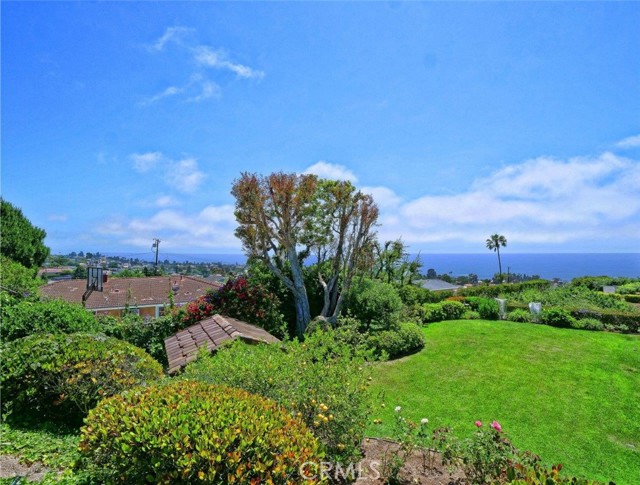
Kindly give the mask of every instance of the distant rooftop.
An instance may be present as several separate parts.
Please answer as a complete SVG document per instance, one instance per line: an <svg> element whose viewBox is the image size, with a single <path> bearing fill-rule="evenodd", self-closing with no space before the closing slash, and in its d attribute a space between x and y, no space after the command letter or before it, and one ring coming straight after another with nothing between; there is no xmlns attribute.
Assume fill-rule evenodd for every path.
<svg viewBox="0 0 640 485"><path fill-rule="evenodd" d="M435 291L454 290L461 288L462 287L458 285L454 285L442 280L438 279L429 279L423 280L417 282L421 287L431 291Z"/></svg>

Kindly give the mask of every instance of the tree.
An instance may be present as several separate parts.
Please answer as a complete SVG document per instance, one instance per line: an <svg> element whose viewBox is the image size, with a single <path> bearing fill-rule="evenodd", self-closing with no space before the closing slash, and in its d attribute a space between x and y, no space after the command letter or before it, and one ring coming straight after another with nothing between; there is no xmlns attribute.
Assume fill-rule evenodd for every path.
<svg viewBox="0 0 640 485"><path fill-rule="evenodd" d="M303 267L304 261L313 253L317 256L318 280L323 290L323 306L321 315L335 321L340 312L344 297L348 290L355 272L365 261L366 248L370 246L378 213L377 208L371 197L358 191L348 182L319 180L315 175L278 173L262 176L245 172L234 182L231 193L236 198L235 215L239 225L235 232L248 256L262 260L292 294L296 312L296 333L301 337L311 319L309 300L304 280Z"/></svg>
<svg viewBox="0 0 640 485"><path fill-rule="evenodd" d="M486 246L489 250L493 250L497 253L499 265L499 271L500 279L502 279L502 274L500 252L500 247L507 247L507 242L506 238L502 235L496 234L492 234L486 241Z"/></svg>
<svg viewBox="0 0 640 485"><path fill-rule="evenodd" d="M37 270L44 262L50 253L50 249L43 243L47 233L42 229L33 226L29 220L23 215L22 211L3 199L0 199L0 236L1 240L0 249L1 254L21 264L25 267Z"/></svg>
<svg viewBox="0 0 640 485"><path fill-rule="evenodd" d="M419 276L419 270L422 265L419 255L411 262L407 247L400 239L392 241L386 241L383 246L377 241L373 243L373 250L375 258L371 272L372 279L379 279L387 283L395 284L401 287L410 283Z"/></svg>

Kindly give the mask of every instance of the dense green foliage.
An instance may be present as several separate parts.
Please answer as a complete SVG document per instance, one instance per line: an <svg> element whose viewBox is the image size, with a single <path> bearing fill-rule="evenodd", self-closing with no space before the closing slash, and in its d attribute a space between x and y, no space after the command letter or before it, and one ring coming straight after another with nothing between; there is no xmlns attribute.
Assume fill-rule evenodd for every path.
<svg viewBox="0 0 640 485"><path fill-rule="evenodd" d="M105 316L98 317L102 331L107 335L127 342L146 351L150 355L164 366L168 364L164 344L164 340L184 328L183 320L172 315L166 315L159 318L146 320L138 315L133 314L129 314L120 318Z"/></svg>
<svg viewBox="0 0 640 485"><path fill-rule="evenodd" d="M367 337L367 345L375 357L384 357L391 359L411 354L420 350L425 346L425 339L420 327L416 324L412 322L401 323L397 328L389 330L372 333Z"/></svg>
<svg viewBox="0 0 640 485"><path fill-rule="evenodd" d="M385 330L394 327L399 321L402 308L402 301L396 289L392 284L383 282L376 280L364 279L353 284L346 306L346 313L363 323L363 330Z"/></svg>
<svg viewBox="0 0 640 485"><path fill-rule="evenodd" d="M195 362L188 365L184 373L185 378L236 387L274 400L302 419L324 446L330 459L340 460L344 463L358 456L360 443L363 437L369 411L369 403L366 391L367 377L364 355L333 333L319 329L305 339L304 343L294 341L281 345L248 345L238 341L222 348L213 356L203 355Z"/></svg>
<svg viewBox="0 0 640 485"><path fill-rule="evenodd" d="M520 293L527 290L537 290L542 291L551 287L551 282L547 280L530 280L521 283L501 284L493 285L481 284L467 288L459 289L457 292L458 295L467 296L481 296L494 298L497 297L503 297L507 295Z"/></svg>
<svg viewBox="0 0 640 485"><path fill-rule="evenodd" d="M3 255L0 255L0 304L4 307L25 299L35 300L38 296L38 288L44 282L39 278L35 277L34 271L11 259Z"/></svg>
<svg viewBox="0 0 640 485"><path fill-rule="evenodd" d="M423 328L426 339L425 350L407 358L374 366L372 396L383 396L386 408L379 407L372 417L382 419L382 424L370 426L368 434L375 436L392 436L393 408L400 405L408 418L418 422L425 416L434 428L451 427L455 435L463 439L476 429L473 424L477 419L485 422L497 419L508 432L518 449L531 450L543 458L545 465L564 463L566 473L624 485L640 484L640 469L637 465L640 446L640 354L639 336L571 330L531 324L480 320L436 323Z"/></svg>
<svg viewBox="0 0 640 485"><path fill-rule="evenodd" d="M617 277L601 276L585 276L574 278L571 282L571 286L582 286L595 291L602 291L603 286L620 286L640 281L638 278Z"/></svg>
<svg viewBox="0 0 640 485"><path fill-rule="evenodd" d="M42 229L33 226L29 220L24 216L21 210L5 200L0 198L0 253L5 256L23 265L24 267L36 270L43 264L50 252L49 248L43 243L47 233Z"/></svg>
<svg viewBox="0 0 640 485"><path fill-rule="evenodd" d="M97 332L101 331L101 325L92 314L79 305L60 300L31 301L23 300L12 306L3 306L0 310L0 314L2 318L2 335L3 341L10 341L37 333L63 333L86 332Z"/></svg>
<svg viewBox="0 0 640 485"><path fill-rule="evenodd" d="M77 333L73 334L38 334L13 341L3 345L0 366L0 381L3 393L3 405L16 415L36 415L42 418L54 418L69 422L79 422L100 399L120 392L131 387L161 379L162 367L143 351L127 343L100 335Z"/></svg>
<svg viewBox="0 0 640 485"><path fill-rule="evenodd" d="M134 390L102 401L89 415L82 430L80 449L83 456L81 466L89 472L95 482L132 483L268 483L279 484L300 483L299 468L305 462L318 462L323 458L319 445L302 421L271 401L238 389L187 381L174 381L169 384Z"/></svg>

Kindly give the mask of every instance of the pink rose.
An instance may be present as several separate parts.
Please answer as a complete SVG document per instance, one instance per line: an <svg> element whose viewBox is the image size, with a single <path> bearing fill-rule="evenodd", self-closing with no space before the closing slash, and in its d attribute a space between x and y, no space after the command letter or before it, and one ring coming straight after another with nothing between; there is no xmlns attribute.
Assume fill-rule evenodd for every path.
<svg viewBox="0 0 640 485"><path fill-rule="evenodd" d="M478 421L475 422L476 427L480 428L481 426L482 428L482 422L478 420Z"/></svg>
<svg viewBox="0 0 640 485"><path fill-rule="evenodd" d="M496 421L494 420L490 425L490 427L496 430L497 432L501 432L502 429L500 424Z"/></svg>

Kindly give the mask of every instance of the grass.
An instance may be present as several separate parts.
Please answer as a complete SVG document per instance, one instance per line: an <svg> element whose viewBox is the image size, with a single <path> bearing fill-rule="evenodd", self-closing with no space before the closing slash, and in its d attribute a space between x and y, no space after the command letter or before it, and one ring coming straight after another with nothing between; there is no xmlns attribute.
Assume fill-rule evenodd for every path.
<svg viewBox="0 0 640 485"><path fill-rule="evenodd" d="M72 466L78 457L77 447L79 440L79 435L77 431L64 426L47 422L35 423L10 423L2 422L0 426L0 455L10 454L19 457L21 462L28 465L37 461L41 462L53 471L47 474L42 483L55 483L61 480L68 482L73 481L70 475ZM0 479L0 484L10 484L15 479ZM59 471L67 471L60 475Z"/></svg>
<svg viewBox="0 0 640 485"><path fill-rule="evenodd" d="M640 337L636 336L553 328L525 323L477 321L452 321L433 324L425 328L426 347L418 354L376 366L372 386L376 406L373 418L383 419L382 425L372 425L368 431L369 436L390 436L393 408L400 405L406 418L417 420L427 416L432 427L449 426L460 437L471 436L476 419L485 422L497 419L517 447L535 452L548 464L564 463L564 473L604 481L613 480L619 485L640 483Z"/></svg>

